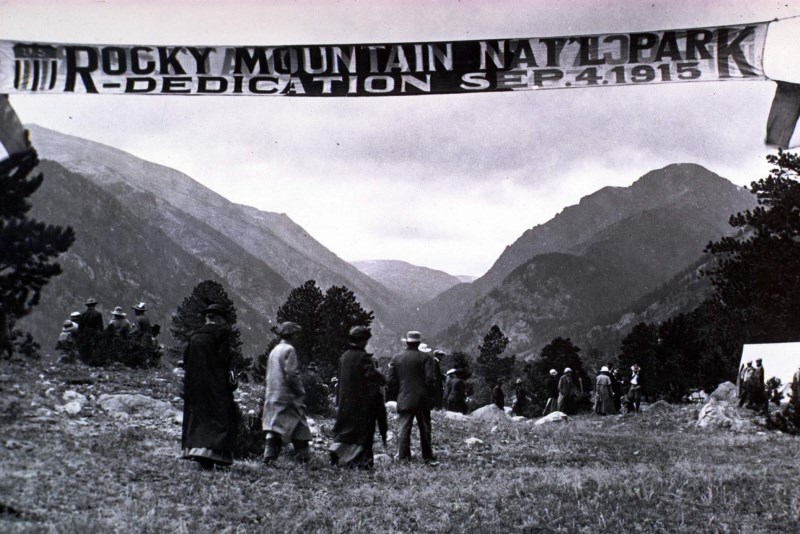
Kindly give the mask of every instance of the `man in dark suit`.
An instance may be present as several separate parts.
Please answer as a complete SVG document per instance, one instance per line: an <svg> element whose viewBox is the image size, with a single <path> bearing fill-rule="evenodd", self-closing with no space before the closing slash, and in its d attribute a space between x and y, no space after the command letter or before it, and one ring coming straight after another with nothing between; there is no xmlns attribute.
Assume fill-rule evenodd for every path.
<svg viewBox="0 0 800 534"><path fill-rule="evenodd" d="M388 381L390 396L396 396L399 425L399 447L398 456L399 460L411 460L410 439L412 423L416 419L420 434L420 439L423 459L427 462L435 461L432 448L430 414L435 383L435 362L430 355L419 351L419 346L422 340L421 334L416 331L409 331L406 338L401 339L406 343L406 350L394 356L389 364Z"/></svg>
<svg viewBox="0 0 800 534"><path fill-rule="evenodd" d="M87 308L81 315L79 321L81 331L85 331L91 329L101 333L105 327L102 314L96 309L97 301L93 298L89 297L85 302Z"/></svg>

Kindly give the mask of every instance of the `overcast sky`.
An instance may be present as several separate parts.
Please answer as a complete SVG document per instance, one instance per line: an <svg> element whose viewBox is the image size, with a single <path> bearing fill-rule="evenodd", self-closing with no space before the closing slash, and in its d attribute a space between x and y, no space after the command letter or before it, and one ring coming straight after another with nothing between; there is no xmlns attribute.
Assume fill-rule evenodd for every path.
<svg viewBox="0 0 800 534"><path fill-rule="evenodd" d="M769 80L456 95L369 98L192 97L65 95L10 97L21 120L118 147L137 156L178 169L231 200L287 215L345 260L398 259L456 274L481 275L524 230L545 222L580 198L608 185L626 186L648 171L676 162L696 162L742 186L766 174L764 131L776 84ZM271 45L424 41L553 36L726 25L800 15L799 1L595 0L521 1L400 1L255 2L0 0L0 39L80 43L202 45Z"/></svg>

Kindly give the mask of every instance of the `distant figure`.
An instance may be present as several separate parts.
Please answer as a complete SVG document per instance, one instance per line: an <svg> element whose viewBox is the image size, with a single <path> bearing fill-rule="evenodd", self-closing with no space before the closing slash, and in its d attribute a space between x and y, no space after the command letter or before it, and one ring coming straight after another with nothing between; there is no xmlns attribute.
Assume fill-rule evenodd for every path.
<svg viewBox="0 0 800 534"><path fill-rule="evenodd" d="M77 311L75 311L70 314L70 320L74 325L77 331L80 325L80 321L81 313Z"/></svg>
<svg viewBox="0 0 800 534"><path fill-rule="evenodd" d="M758 379L758 386L756 390L756 394L754 399L757 407L762 413L767 414L769 405L769 399L766 386L765 373L761 358L756 360L755 372Z"/></svg>
<svg viewBox="0 0 800 534"><path fill-rule="evenodd" d="M94 298L90 297L85 302L87 309L81 314L79 322L82 328L82 331L93 330L101 333L104 329L104 323L102 315L96 308L97 302Z"/></svg>
<svg viewBox="0 0 800 534"><path fill-rule="evenodd" d="M748 408L753 408L755 404L755 398L757 394L758 384L758 377L751 361L746 364L743 375L743 392L741 397L740 397L738 406L741 407L746 404Z"/></svg>
<svg viewBox="0 0 800 534"><path fill-rule="evenodd" d="M642 380L640 374L640 367L635 363L631 368L631 373L630 386L628 392L628 400L632 413L639 413L641 402Z"/></svg>
<svg viewBox="0 0 800 534"><path fill-rule="evenodd" d="M796 405L800 405L800 367L794 373L791 385L791 394L792 400Z"/></svg>
<svg viewBox="0 0 800 534"><path fill-rule="evenodd" d="M498 379L492 391L493 402L496 406L502 410L504 410L505 402L505 396L502 387L503 381Z"/></svg>
<svg viewBox="0 0 800 534"><path fill-rule="evenodd" d="M614 395L608 366L603 366L599 374L596 379L595 397L595 412L599 415L605 415L614 413L614 406L613 401Z"/></svg>
<svg viewBox="0 0 800 534"><path fill-rule="evenodd" d="M618 368L614 368L610 376L611 380L613 396L614 413L619 413L621 409L622 394L623 388L623 384L620 372Z"/></svg>
<svg viewBox="0 0 800 534"><path fill-rule="evenodd" d="M546 382L546 390L548 397L543 414L543 415L547 415L558 410L559 385L558 372L554 369L550 369Z"/></svg>
<svg viewBox="0 0 800 534"><path fill-rule="evenodd" d="M742 363L738 372L736 386L737 384L737 397L740 401L744 393L744 380L745 368L746 368L744 363Z"/></svg>
<svg viewBox="0 0 800 534"><path fill-rule="evenodd" d="M411 428L415 419L418 425L423 459L427 462L435 461L432 446L430 420L431 399L435 381L435 368L433 358L418 350L422 339L420 332L410 330L402 341L406 343L406 350L394 356L389 364L388 381L390 396L396 396L399 422L399 445L398 458L402 461L411 459L410 444Z"/></svg>
<svg viewBox="0 0 800 534"><path fill-rule="evenodd" d="M121 307L117 305L111 313L113 317L109 323L107 328L111 329L114 335L124 337L131 333L133 326L127 318L127 314L123 312Z"/></svg>
<svg viewBox="0 0 800 534"><path fill-rule="evenodd" d="M151 347L155 345L155 342L153 326L150 320L146 315L147 307L144 302L140 302L132 308L135 314L134 330L142 345L146 347Z"/></svg>
<svg viewBox="0 0 800 534"><path fill-rule="evenodd" d="M558 402L557 406L559 411L568 415L573 415L577 412L575 399L578 390L573 380L571 368L566 367L558 383Z"/></svg>
<svg viewBox="0 0 800 534"><path fill-rule="evenodd" d="M515 398L512 404L512 414L519 416L529 417L530 399L527 392L524 387L522 379L516 379L514 386Z"/></svg>
<svg viewBox="0 0 800 534"><path fill-rule="evenodd" d="M267 433L264 460L265 464L270 465L277 459L284 444L292 443L294 452L294 460L300 463L306 463L311 459L309 446L312 436L305 416L305 390L302 384L294 343L302 328L294 322L283 322L274 330L281 340L270 353L267 366L265 402L263 414L263 428Z"/></svg>
<svg viewBox="0 0 800 534"><path fill-rule="evenodd" d="M445 355L444 351L440 350L433 350L435 378L433 401L433 409L440 410L444 408L444 398L443 394L444 380L444 375L441 369L441 360Z"/></svg>
<svg viewBox="0 0 800 534"><path fill-rule="evenodd" d="M62 325L62 330L59 334L55 349L61 352L62 355L59 361L63 363L71 363L75 361L77 348L76 342L78 331L78 326L70 320L65 320Z"/></svg>
<svg viewBox="0 0 800 534"><path fill-rule="evenodd" d="M452 369L448 371L448 382L445 386L445 396L446 410L464 414L468 413L467 399L469 392L465 371L461 369Z"/></svg>
<svg viewBox="0 0 800 534"><path fill-rule="evenodd" d="M332 464L351 466L367 469L373 468L373 442L377 424L381 418L386 419L386 413L382 389L386 382L385 378L378 370L372 355L365 350L371 335L370 329L365 326L355 326L349 330L349 349L341 356L339 364L339 389L336 420L333 430L333 443L329 449ZM382 436L385 447L386 439L385 432Z"/></svg>
<svg viewBox="0 0 800 534"><path fill-rule="evenodd" d="M237 410L233 395L235 387L231 371L232 355L229 349L230 330L225 323L223 307L212 303L203 312L205 324L192 334L184 352L184 411L182 431L182 442L183 458L197 461L203 469L232 465L237 433Z"/></svg>

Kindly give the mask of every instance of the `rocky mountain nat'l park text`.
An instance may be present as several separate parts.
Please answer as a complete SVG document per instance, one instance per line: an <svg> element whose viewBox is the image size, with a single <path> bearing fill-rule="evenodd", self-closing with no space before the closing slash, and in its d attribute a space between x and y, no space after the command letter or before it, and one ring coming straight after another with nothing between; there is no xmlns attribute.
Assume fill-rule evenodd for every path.
<svg viewBox="0 0 800 534"><path fill-rule="evenodd" d="M0 93L57 93L258 95L327 96L364 96L460 93L743 79L764 80L761 61L768 23L748 25L630 33L423 43L294 46L135 46L31 43L0 41Z"/></svg>

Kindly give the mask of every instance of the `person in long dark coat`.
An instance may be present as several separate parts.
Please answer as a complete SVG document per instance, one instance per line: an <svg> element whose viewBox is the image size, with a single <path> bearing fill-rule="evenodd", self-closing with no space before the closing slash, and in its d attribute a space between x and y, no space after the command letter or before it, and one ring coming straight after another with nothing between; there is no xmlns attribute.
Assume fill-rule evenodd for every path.
<svg viewBox="0 0 800 534"><path fill-rule="evenodd" d="M233 395L235 387L231 377L231 353L229 349L230 328L225 324L222 306L213 304L204 310L205 324L192 334L184 353L184 409L182 433L183 458L197 461L203 469L211 469L217 466L228 466L232 464L237 432L237 410Z"/></svg>
<svg viewBox="0 0 800 534"><path fill-rule="evenodd" d="M465 376L463 370L459 369L451 369L448 373L448 378L449 384L446 384L445 401L447 410L464 414L468 413L467 398L468 390Z"/></svg>
<svg viewBox="0 0 800 534"><path fill-rule="evenodd" d="M504 393L502 389L502 381L498 380L493 388L492 393L493 402L499 409L504 410L505 402L505 397Z"/></svg>
<svg viewBox="0 0 800 534"><path fill-rule="evenodd" d="M386 382L382 374L378 371L372 355L365 350L371 335L370 329L364 326L355 326L349 330L350 348L340 357L337 408L337 416L333 431L334 439L329 451L332 464L352 466L367 469L373 467L373 443L376 426L382 415L385 419L385 407L382 389ZM387 436L383 435L384 444Z"/></svg>
<svg viewBox="0 0 800 534"><path fill-rule="evenodd" d="M610 378L611 378L612 391L614 395L613 399L614 409L614 413L619 413L621 409L622 389L622 383L619 370L615 367L612 371Z"/></svg>
<svg viewBox="0 0 800 534"><path fill-rule="evenodd" d="M79 323L81 326L81 331L85 332L88 330L94 330L101 333L105 328L102 314L96 309L97 301L93 298L89 297L85 302L87 309L80 315Z"/></svg>
<svg viewBox="0 0 800 534"><path fill-rule="evenodd" d="M422 340L420 332L410 330L403 340L407 346L406 350L394 356L389 364L388 385L392 396L396 396L399 423L398 456L400 460L411 460L410 446L411 428L415 419L418 425L423 459L427 462L435 461L432 447L430 417L431 401L435 381L434 358L418 350Z"/></svg>
<svg viewBox="0 0 800 534"><path fill-rule="evenodd" d="M440 350L433 350L435 377L433 404L433 409L440 410L444 408L444 397L443 393L444 383L444 376L440 367L441 360L446 354Z"/></svg>
<svg viewBox="0 0 800 534"><path fill-rule="evenodd" d="M573 380L571 368L567 367L564 371L558 382L558 397L557 410L568 415L573 415L577 412L575 398L577 394L578 390Z"/></svg>

